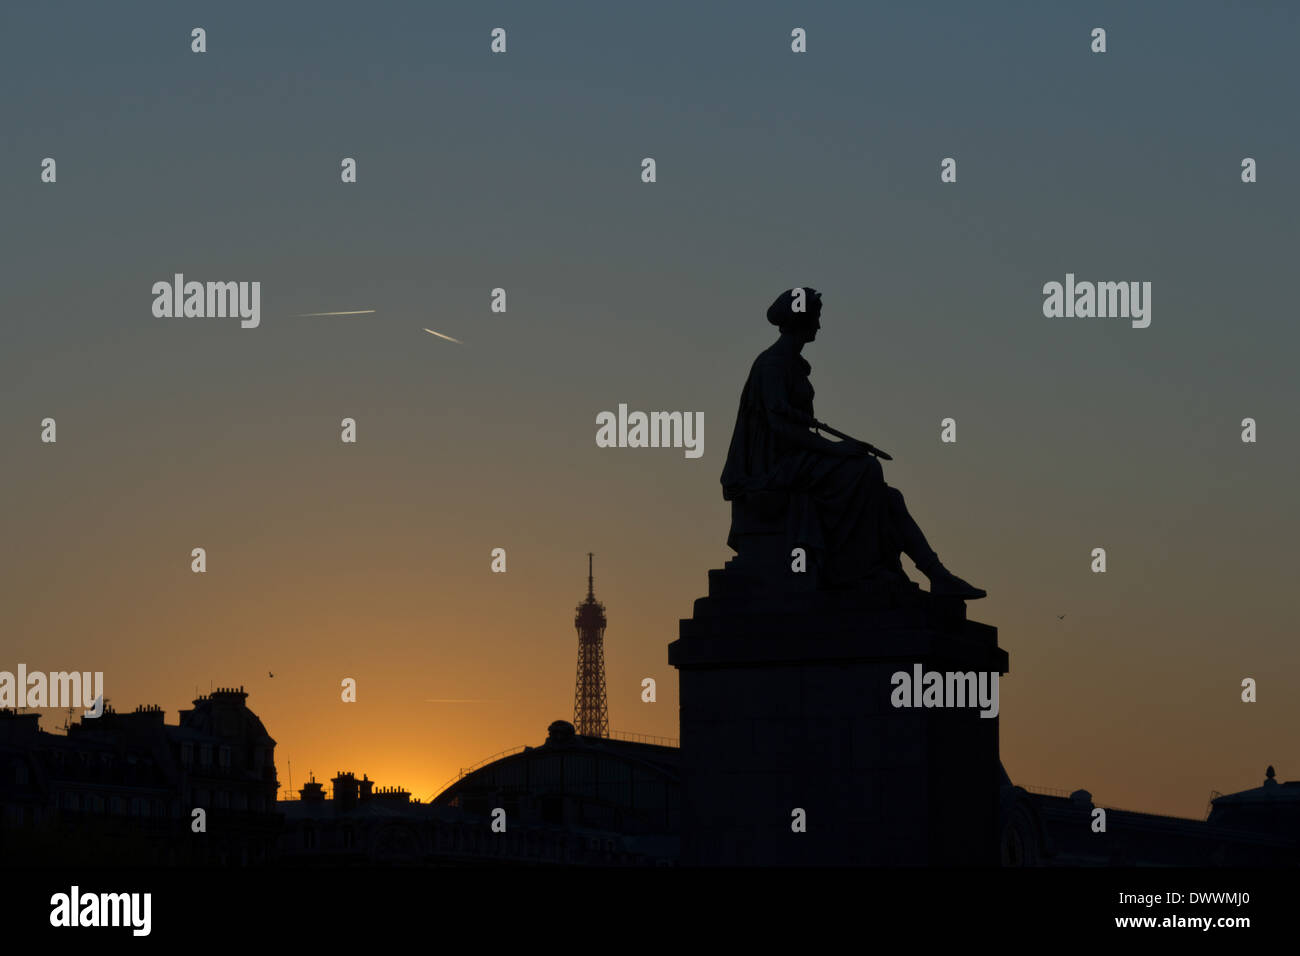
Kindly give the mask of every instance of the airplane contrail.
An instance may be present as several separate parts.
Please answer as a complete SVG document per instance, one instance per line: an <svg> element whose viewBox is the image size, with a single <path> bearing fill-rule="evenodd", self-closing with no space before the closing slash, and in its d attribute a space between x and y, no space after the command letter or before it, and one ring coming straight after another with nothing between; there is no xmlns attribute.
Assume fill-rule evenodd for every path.
<svg viewBox="0 0 1300 956"><path fill-rule="evenodd" d="M425 328L424 331L457 344L465 344L457 339L432 330Z"/></svg>
<svg viewBox="0 0 1300 956"><path fill-rule="evenodd" d="M370 314L376 312L376 310L371 309L369 310L343 311L333 312L308 313L295 315L294 317L338 316L347 315Z"/></svg>

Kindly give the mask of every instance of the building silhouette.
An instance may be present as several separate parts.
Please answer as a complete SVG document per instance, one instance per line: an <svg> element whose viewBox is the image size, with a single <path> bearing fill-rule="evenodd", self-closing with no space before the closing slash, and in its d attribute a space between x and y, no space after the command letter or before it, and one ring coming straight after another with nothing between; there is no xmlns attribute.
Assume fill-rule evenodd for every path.
<svg viewBox="0 0 1300 956"><path fill-rule="evenodd" d="M117 865L582 865L663 866L679 862L683 787L680 749L668 744L582 735L567 721L554 721L543 744L518 749L464 773L425 803L399 787L379 787L367 777L339 771L327 787L312 777L294 799L276 801L275 745L240 687L200 697L170 726L160 708L147 706L73 723L65 736L40 730L38 714L0 710L0 866ZM1089 792L1046 794L1014 785L1001 770L998 842L1002 866L1292 866L1300 864L1300 781L1278 782L1271 766L1261 786L1214 798L1206 821L1106 808L1106 832L1093 830L1095 805ZM192 832L194 808L207 811L206 833ZM505 831L493 830L495 810L504 811Z"/></svg>
<svg viewBox="0 0 1300 956"><path fill-rule="evenodd" d="M1300 780L1277 785L1270 765L1264 786L1215 798L1206 820L1151 814L1105 807L1105 832L1095 829L1096 807L1088 790L1077 790L1068 795L1033 792L1011 784L1004 771L1001 790L1000 839L1003 866L1156 866L1219 867L1294 866L1300 863Z"/></svg>
<svg viewBox="0 0 1300 956"><path fill-rule="evenodd" d="M271 861L282 824L276 805L275 742L246 703L248 694L242 689L220 689L194 700L192 709L180 711L178 725L165 724L162 708L146 706L121 714L106 705L102 716L71 723L65 736L40 730L39 714L0 710L0 853L6 865L71 864L256 864ZM194 809L204 809L206 832L193 833Z"/></svg>
<svg viewBox="0 0 1300 956"><path fill-rule="evenodd" d="M298 800L280 801L285 823L278 854L284 863L324 865L388 864L465 865L538 864L622 866L670 865L677 860L680 819L680 791L676 747L578 735L568 721L554 721L542 746L528 747L467 773L425 805L400 788L375 788L372 781L342 771L333 778L331 795L313 778L300 791Z"/></svg>

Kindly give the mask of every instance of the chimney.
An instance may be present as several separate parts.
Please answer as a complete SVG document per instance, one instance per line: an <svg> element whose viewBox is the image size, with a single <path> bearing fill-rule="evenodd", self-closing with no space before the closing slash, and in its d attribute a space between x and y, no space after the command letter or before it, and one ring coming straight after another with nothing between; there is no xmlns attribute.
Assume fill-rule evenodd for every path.
<svg viewBox="0 0 1300 956"><path fill-rule="evenodd" d="M304 802L309 802L318 803L324 801L324 793L322 784L314 780L314 775L299 791L300 799Z"/></svg>
<svg viewBox="0 0 1300 956"><path fill-rule="evenodd" d="M344 772L340 771L332 781L333 787L333 799L336 811L348 811L354 809L358 803L359 782L351 772Z"/></svg>

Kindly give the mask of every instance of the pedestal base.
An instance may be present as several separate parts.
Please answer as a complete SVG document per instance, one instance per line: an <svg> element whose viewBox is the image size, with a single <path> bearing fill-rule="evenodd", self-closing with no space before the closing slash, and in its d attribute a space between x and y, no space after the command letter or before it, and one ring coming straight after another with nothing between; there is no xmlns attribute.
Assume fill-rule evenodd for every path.
<svg viewBox="0 0 1300 956"><path fill-rule="evenodd" d="M894 673L915 671L1006 673L1007 654L996 646L996 628L966 620L961 601L927 598L897 608L865 594L820 591L763 598L729 592L726 572L712 571L710 597L696 601L694 618L681 621L680 638L669 646L669 662L679 670L683 796L682 863L692 865L998 865L998 808L1000 773L997 717L980 717L980 707L894 707ZM804 812L806 831L795 831L796 809Z"/></svg>

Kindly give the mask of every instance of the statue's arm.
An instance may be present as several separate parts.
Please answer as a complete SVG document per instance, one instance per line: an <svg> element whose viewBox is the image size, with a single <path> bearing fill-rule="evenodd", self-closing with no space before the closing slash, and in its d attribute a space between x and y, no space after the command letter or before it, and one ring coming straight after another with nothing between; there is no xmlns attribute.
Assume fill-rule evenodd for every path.
<svg viewBox="0 0 1300 956"><path fill-rule="evenodd" d="M786 381L782 369L773 365L766 365L757 369L760 402L765 414L768 427L792 445L817 452L842 457L853 457L862 453L860 449L846 442L834 442L813 431L813 416L794 407L789 400Z"/></svg>

